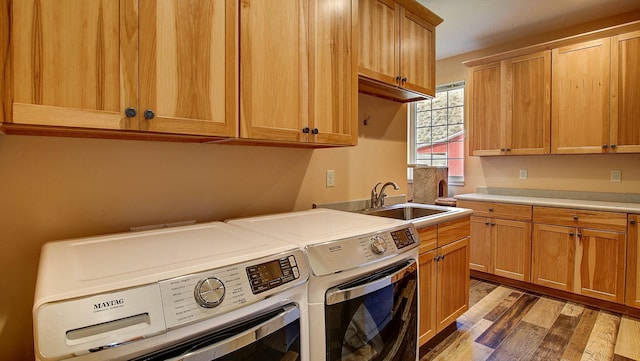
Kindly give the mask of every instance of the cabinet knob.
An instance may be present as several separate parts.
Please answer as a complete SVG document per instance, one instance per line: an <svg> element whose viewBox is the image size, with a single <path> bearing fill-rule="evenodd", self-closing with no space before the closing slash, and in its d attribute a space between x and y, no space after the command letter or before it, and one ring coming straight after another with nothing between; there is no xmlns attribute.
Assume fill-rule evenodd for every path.
<svg viewBox="0 0 640 361"><path fill-rule="evenodd" d="M636 223L636 221L634 220L630 220L630 222L628 222L632 225L635 225Z"/></svg>
<svg viewBox="0 0 640 361"><path fill-rule="evenodd" d="M129 107L125 109L125 114L128 118L132 118L136 116L137 114L137 113L136 109L132 107Z"/></svg>
<svg viewBox="0 0 640 361"><path fill-rule="evenodd" d="M573 237L574 235L574 233L573 232L569 232L569 236Z"/></svg>
<svg viewBox="0 0 640 361"><path fill-rule="evenodd" d="M497 224L495 223L491 223L491 226L495 226Z"/></svg>
<svg viewBox="0 0 640 361"><path fill-rule="evenodd" d="M573 220L576 221L580 220L579 219L579 218L576 214L574 217L573 215Z"/></svg>
<svg viewBox="0 0 640 361"><path fill-rule="evenodd" d="M504 148L500 148L501 153L502 152L506 151L506 149Z"/></svg>
<svg viewBox="0 0 640 361"><path fill-rule="evenodd" d="M577 235L580 239L582 237L582 233L577 233Z"/></svg>
<svg viewBox="0 0 640 361"><path fill-rule="evenodd" d="M401 82L401 78L402 80L401 76L397 76L396 79L397 82Z"/></svg>
<svg viewBox="0 0 640 361"><path fill-rule="evenodd" d="M312 134L318 134L319 132L320 131L316 128L313 128L311 131Z"/></svg>
<svg viewBox="0 0 640 361"><path fill-rule="evenodd" d="M485 225L489 225L490 224L487 220L485 223Z"/></svg>
<svg viewBox="0 0 640 361"><path fill-rule="evenodd" d="M506 151L509 152L512 150L510 148L506 148Z"/></svg>
<svg viewBox="0 0 640 361"><path fill-rule="evenodd" d="M405 78L404 76L401 80L402 84L404 84L407 80L406 76Z"/></svg>
<svg viewBox="0 0 640 361"><path fill-rule="evenodd" d="M493 208L488 208L489 213L490 212L493 212Z"/></svg>
<svg viewBox="0 0 640 361"><path fill-rule="evenodd" d="M608 148L608 144L603 144L602 147L603 149L607 149Z"/></svg>
<svg viewBox="0 0 640 361"><path fill-rule="evenodd" d="M616 144L611 144L610 148L611 147L613 149L617 148L616 147Z"/></svg>
<svg viewBox="0 0 640 361"><path fill-rule="evenodd" d="M152 110L148 109L144 111L144 115L145 119L150 120L154 118L155 116L154 112Z"/></svg>
<svg viewBox="0 0 640 361"><path fill-rule="evenodd" d="M308 134L310 132L310 128L306 127L302 129L302 132L306 134Z"/></svg>

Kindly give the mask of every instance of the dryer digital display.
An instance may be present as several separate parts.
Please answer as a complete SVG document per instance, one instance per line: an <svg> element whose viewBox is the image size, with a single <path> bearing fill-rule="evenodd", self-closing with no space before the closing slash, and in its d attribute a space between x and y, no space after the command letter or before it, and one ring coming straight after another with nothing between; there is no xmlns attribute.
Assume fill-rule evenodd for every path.
<svg viewBox="0 0 640 361"><path fill-rule="evenodd" d="M391 235L398 249L401 249L405 247L415 243L415 242L409 228L404 228L393 232L392 230Z"/></svg>
<svg viewBox="0 0 640 361"><path fill-rule="evenodd" d="M291 281L292 281L299 277L299 271L296 265L295 258L291 256L252 266L246 267L246 271L250 282L253 294L257 294Z"/></svg>

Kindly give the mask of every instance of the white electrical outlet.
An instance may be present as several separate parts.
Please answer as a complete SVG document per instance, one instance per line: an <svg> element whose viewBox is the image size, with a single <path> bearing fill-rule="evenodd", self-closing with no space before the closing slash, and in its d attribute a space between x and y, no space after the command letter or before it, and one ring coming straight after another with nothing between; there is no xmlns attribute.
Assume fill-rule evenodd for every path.
<svg viewBox="0 0 640 361"><path fill-rule="evenodd" d="M326 173L326 187L334 187L335 185L335 170L327 170Z"/></svg>
<svg viewBox="0 0 640 361"><path fill-rule="evenodd" d="M618 183L622 182L621 181L621 170L611 170L611 182Z"/></svg>
<svg viewBox="0 0 640 361"><path fill-rule="evenodd" d="M528 170L526 169L520 169L519 173L519 177L521 180L525 180L528 179Z"/></svg>

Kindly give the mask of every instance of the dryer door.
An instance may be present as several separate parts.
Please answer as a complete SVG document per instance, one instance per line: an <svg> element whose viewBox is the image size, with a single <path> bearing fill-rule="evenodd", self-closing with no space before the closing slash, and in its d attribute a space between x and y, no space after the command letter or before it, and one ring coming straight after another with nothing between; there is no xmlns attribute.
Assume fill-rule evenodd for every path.
<svg viewBox="0 0 640 361"><path fill-rule="evenodd" d="M416 361L417 354L417 265L414 259L390 268L384 269L371 275L328 290L326 294L325 309L326 348L329 361L346 360L366 361L371 360Z"/></svg>

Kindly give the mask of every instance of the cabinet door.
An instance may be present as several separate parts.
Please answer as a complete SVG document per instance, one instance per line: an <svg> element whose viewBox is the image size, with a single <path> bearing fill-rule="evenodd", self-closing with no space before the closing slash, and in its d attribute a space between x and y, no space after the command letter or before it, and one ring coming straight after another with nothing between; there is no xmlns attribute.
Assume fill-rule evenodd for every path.
<svg viewBox="0 0 640 361"><path fill-rule="evenodd" d="M140 12L139 21L140 43L140 103L139 116L142 130L167 133L232 136L237 134L237 9L235 1L223 0L167 1L139 0ZM153 111L153 119L149 115L148 110Z"/></svg>
<svg viewBox="0 0 640 361"><path fill-rule="evenodd" d="M12 3L12 31L14 82L13 123L109 129L137 128L137 124L124 116L124 108L130 106L136 107L137 101L137 11L134 1L88 0L20 0ZM121 75L125 82L121 88Z"/></svg>
<svg viewBox="0 0 640 361"><path fill-rule="evenodd" d="M308 5L307 1L287 0L277 1L243 0L240 5L240 132L242 138L288 141L292 142L307 141L309 133L303 133L302 129L308 126L309 105L308 52Z"/></svg>
<svg viewBox="0 0 640 361"><path fill-rule="evenodd" d="M424 94L435 96L435 27L425 20L414 14L405 8L400 8L400 23L401 27L400 36L400 85L404 88Z"/></svg>
<svg viewBox="0 0 640 361"><path fill-rule="evenodd" d="M578 229L577 237L575 279L575 287L574 292L580 294L613 302L624 303L624 283L626 255L626 237L624 233L585 229Z"/></svg>
<svg viewBox="0 0 640 361"><path fill-rule="evenodd" d="M552 107L552 153L602 153L608 149L609 135L610 64L610 39L606 38L579 44L553 49L552 58L552 90L553 94Z"/></svg>
<svg viewBox="0 0 640 361"><path fill-rule="evenodd" d="M627 263L628 267L627 271L626 292L626 305L638 308L640 308L640 267L637 265L640 260L640 215L636 214L629 215L628 234L628 244Z"/></svg>
<svg viewBox="0 0 640 361"><path fill-rule="evenodd" d="M487 273L492 273L491 263L491 222L494 221L490 218L486 218L471 216L470 237L470 269Z"/></svg>
<svg viewBox="0 0 640 361"><path fill-rule="evenodd" d="M393 0L359 0L358 7L360 27L358 49L358 73L366 77L388 84L397 84L396 78L400 74L398 58L399 46L399 6Z"/></svg>
<svg viewBox="0 0 640 361"><path fill-rule="evenodd" d="M470 68L469 73L470 85L470 142L469 151L471 156L492 155L500 155L505 147L504 140L505 129L504 122L505 117L503 103L505 84L504 73L501 62L484 65Z"/></svg>
<svg viewBox="0 0 640 361"><path fill-rule="evenodd" d="M640 152L640 85L640 62L640 31L612 37L612 46L611 69L612 73L611 102L611 120L610 151L622 153Z"/></svg>
<svg viewBox="0 0 640 361"><path fill-rule="evenodd" d="M358 88L356 56L354 52L357 17L357 0L310 0L310 35L309 39L311 52L310 61L310 102L311 112L310 127L318 131L312 131L313 143L355 145L357 141L357 134Z"/></svg>
<svg viewBox="0 0 640 361"><path fill-rule="evenodd" d="M439 332L451 324L468 309L469 301L469 237L460 240L442 247L438 248L438 255L440 258L437 263L437 331Z"/></svg>
<svg viewBox="0 0 640 361"><path fill-rule="evenodd" d="M550 150L551 109L550 105L551 67L551 51L545 51L523 56L506 61L507 80L506 123L506 153L515 155L524 154L548 154Z"/></svg>
<svg viewBox="0 0 640 361"><path fill-rule="evenodd" d="M508 220L494 219L492 225L492 243L491 247L492 253L493 274L526 282L530 282L531 238L531 224L527 222L512 221Z"/></svg>
<svg viewBox="0 0 640 361"><path fill-rule="evenodd" d="M532 279L533 283L561 290L569 291L573 291L574 280L575 250L575 228L540 224L533 224L532 247Z"/></svg>
<svg viewBox="0 0 640 361"><path fill-rule="evenodd" d="M422 345L433 337L437 333L436 314L436 263L435 259L438 251L434 250L426 252L420 254L419 259L419 344Z"/></svg>

